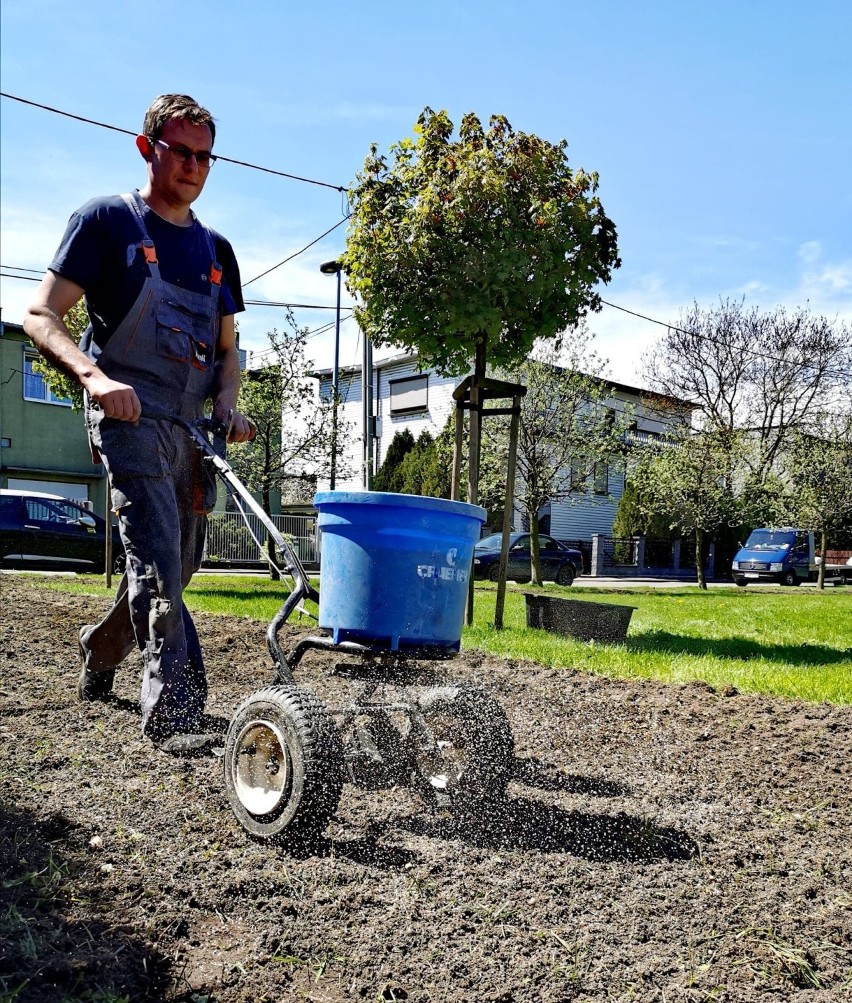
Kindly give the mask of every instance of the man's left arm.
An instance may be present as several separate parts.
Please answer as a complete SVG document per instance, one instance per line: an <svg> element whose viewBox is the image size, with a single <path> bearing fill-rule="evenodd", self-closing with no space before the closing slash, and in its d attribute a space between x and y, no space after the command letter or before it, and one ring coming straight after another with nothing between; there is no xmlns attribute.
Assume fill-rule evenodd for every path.
<svg viewBox="0 0 852 1003"><path fill-rule="evenodd" d="M232 412L232 422L228 438L228 442L240 442L252 440L257 432L253 422L237 410L237 400L241 379L234 315L222 316L215 366L214 402L213 417L224 424L228 424L229 412Z"/></svg>

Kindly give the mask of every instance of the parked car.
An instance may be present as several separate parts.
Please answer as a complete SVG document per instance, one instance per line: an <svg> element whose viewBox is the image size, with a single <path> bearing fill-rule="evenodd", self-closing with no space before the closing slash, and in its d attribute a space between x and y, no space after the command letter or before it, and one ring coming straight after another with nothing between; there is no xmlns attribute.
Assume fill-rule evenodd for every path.
<svg viewBox="0 0 852 1003"><path fill-rule="evenodd" d="M571 585L577 575L581 574L583 569L583 559L580 551L566 546L550 536L539 534L542 578L563 585ZM475 545L473 567L474 578L498 580L502 535L498 533L483 538ZM507 569L507 579L525 583L531 579L531 563L530 536L527 532L510 534Z"/></svg>
<svg viewBox="0 0 852 1003"><path fill-rule="evenodd" d="M753 530L746 541L736 553L732 562L732 576L736 586L745 587L751 582L777 582L786 586L796 586L804 582L813 582L817 580L822 559L815 552L814 531L789 527L772 528L762 527ZM845 582L844 569L841 565L825 564L824 580Z"/></svg>
<svg viewBox="0 0 852 1003"><path fill-rule="evenodd" d="M2 489L0 493L0 567L84 571L103 573L105 566L106 523L104 519L96 515L79 503L48 493ZM125 553L117 527L112 528L113 568L118 572L124 571Z"/></svg>

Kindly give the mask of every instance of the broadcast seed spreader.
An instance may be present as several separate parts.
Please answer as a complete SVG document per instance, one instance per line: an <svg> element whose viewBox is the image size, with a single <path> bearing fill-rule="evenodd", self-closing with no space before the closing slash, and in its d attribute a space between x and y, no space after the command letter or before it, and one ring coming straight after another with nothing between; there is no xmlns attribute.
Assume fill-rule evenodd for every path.
<svg viewBox="0 0 852 1003"><path fill-rule="evenodd" d="M504 710L485 690L449 681L437 665L458 653L473 551L486 512L462 502L378 492L319 492L315 498L322 535L322 591L315 589L291 546L235 474L225 457L226 428L206 418L193 423L173 418L188 431L225 486L252 533L248 511L258 519L277 546L282 571L294 585L267 629L267 643L273 664L272 683L245 698L234 713L227 734L223 758L226 793L238 821L252 837L269 843L298 844L316 838L336 811L345 781L373 789L411 783L429 805L471 809L503 793L510 774L514 738ZM343 656L330 675L355 686L346 703L329 708L310 690L299 686L293 676L302 658L313 649ZM277 635L293 611L318 619L304 604L306 600L318 604L321 635L304 637L285 655Z"/></svg>

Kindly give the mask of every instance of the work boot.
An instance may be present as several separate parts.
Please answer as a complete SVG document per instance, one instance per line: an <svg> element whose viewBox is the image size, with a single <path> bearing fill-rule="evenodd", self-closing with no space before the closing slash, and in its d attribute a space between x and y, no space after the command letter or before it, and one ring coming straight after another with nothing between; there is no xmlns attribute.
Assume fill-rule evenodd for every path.
<svg viewBox="0 0 852 1003"><path fill-rule="evenodd" d="M84 625L80 630L78 636L78 647L80 667L77 689L79 699L84 702L104 700L111 694L114 681L115 669L109 668L99 671L92 671L87 668L86 661L86 650L84 646L84 636L93 629L94 625Z"/></svg>
<svg viewBox="0 0 852 1003"><path fill-rule="evenodd" d="M186 757L196 757L208 754L218 755L224 753L225 736L218 733L176 733L154 745L161 751L171 755Z"/></svg>

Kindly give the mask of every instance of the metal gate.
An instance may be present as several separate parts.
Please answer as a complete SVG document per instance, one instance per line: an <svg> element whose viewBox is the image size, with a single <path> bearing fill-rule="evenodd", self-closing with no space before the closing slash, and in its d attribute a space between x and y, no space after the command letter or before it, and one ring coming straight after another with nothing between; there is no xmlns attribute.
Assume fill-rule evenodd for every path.
<svg viewBox="0 0 852 1003"><path fill-rule="evenodd" d="M266 563L252 534L266 549L267 533L257 517L248 512L246 517L251 527L250 533L242 514L215 512L209 515L207 537L203 562L206 566L260 564ZM308 565L319 563L316 542L316 515L300 514L271 515L272 521L292 547L302 563Z"/></svg>

